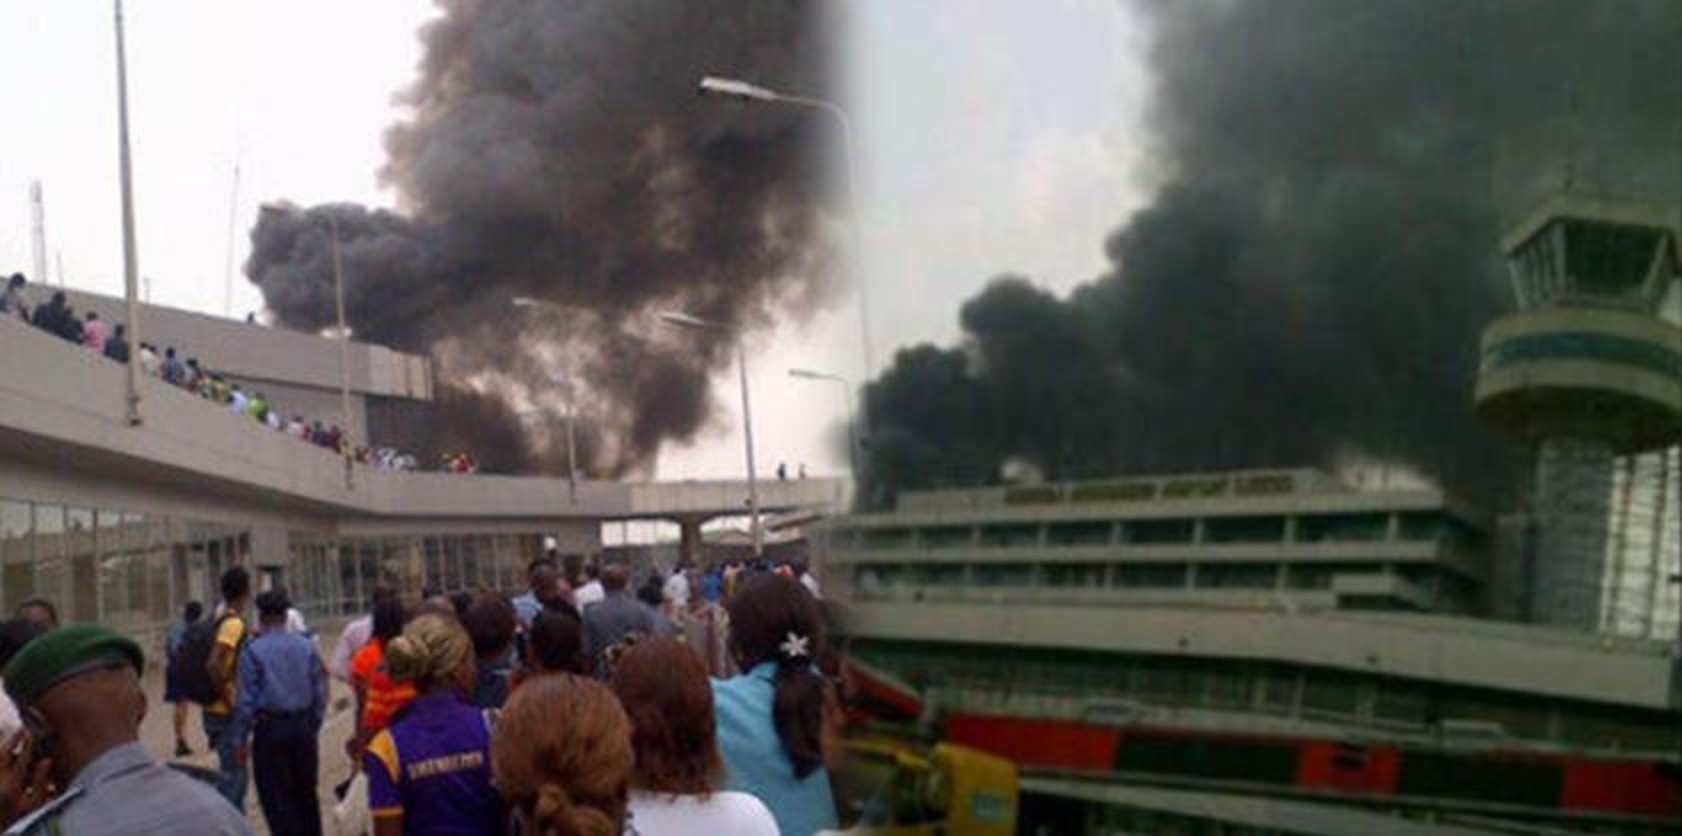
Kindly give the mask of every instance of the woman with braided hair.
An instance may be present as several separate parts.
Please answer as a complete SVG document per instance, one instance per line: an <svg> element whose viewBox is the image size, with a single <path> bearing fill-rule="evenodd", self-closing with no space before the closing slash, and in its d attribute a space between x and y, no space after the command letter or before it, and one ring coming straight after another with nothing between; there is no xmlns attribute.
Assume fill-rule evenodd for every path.
<svg viewBox="0 0 1682 836"><path fill-rule="evenodd" d="M618 836L636 831L627 828L627 809L633 761L630 723L615 696L600 682L571 674L552 674L528 680L515 690L499 715L492 751L495 786L512 810L522 836Z"/></svg>
<svg viewBox="0 0 1682 836"><path fill-rule="evenodd" d="M477 678L472 639L454 618L440 614L425 614L408 623L401 634L387 642L384 652L387 669L392 679L412 682L417 695L399 710L388 726L369 741L363 760L369 788L369 806L377 836L503 833L506 815L491 782L490 729L485 715L467 700Z"/></svg>
<svg viewBox="0 0 1682 836"><path fill-rule="evenodd" d="M824 759L824 717L828 686L814 665L823 648L821 617L815 599L797 580L771 573L758 573L742 580L726 605L731 626L730 649L742 674L728 679L712 681L718 742L728 774L726 788L754 795L769 808L783 836L807 836L836 826L837 816Z"/></svg>

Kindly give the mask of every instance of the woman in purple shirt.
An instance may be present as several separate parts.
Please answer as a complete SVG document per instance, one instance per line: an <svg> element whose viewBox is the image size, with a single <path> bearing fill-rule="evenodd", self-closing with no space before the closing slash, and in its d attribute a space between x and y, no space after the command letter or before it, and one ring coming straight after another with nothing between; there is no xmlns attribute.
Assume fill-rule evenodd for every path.
<svg viewBox="0 0 1682 836"><path fill-rule="evenodd" d="M407 834L496 834L504 831L504 810L491 784L490 735L485 715L466 700L477 678L471 638L455 620L431 613L415 619L386 646L386 663L393 678L413 680L418 693L368 745L364 760L376 836Z"/></svg>

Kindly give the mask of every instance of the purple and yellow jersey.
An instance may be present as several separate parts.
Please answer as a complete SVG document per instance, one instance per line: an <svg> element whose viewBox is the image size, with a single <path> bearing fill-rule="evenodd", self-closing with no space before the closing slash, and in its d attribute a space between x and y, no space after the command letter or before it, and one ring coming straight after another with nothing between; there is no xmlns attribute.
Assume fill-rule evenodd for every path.
<svg viewBox="0 0 1682 836"><path fill-rule="evenodd" d="M368 781L370 810L375 817L402 815L405 834L474 834L503 832L503 807L491 784L490 737L485 715L453 693L436 693L415 699L401 710L390 725L371 739L363 759Z"/></svg>

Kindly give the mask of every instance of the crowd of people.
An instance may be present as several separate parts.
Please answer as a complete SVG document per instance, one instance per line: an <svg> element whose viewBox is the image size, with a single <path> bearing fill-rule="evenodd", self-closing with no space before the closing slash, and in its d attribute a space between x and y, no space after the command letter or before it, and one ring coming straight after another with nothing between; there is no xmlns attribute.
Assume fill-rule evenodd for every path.
<svg viewBox="0 0 1682 836"><path fill-rule="evenodd" d="M63 293L55 291L47 302L30 308L25 295L27 277L15 272L7 281L4 293L0 293L0 316L13 316L119 363L127 363L135 355L143 373L229 408L233 413L368 466L384 470L411 471L421 469L416 455L388 447L353 445L339 426L295 414L288 418L260 392L242 390L241 385L201 366L197 358L180 356L174 346L159 347L143 341L132 352L125 325L108 323L94 311L78 315ZM438 471L470 474L478 469L472 457L465 453L446 453L440 457Z"/></svg>
<svg viewBox="0 0 1682 836"><path fill-rule="evenodd" d="M191 602L168 639L167 701L198 702L219 769L200 780L158 763L137 741L146 703L139 687L145 659L136 643L99 625L59 625L51 603L33 599L0 627L0 679L9 702L0 699L0 818L11 832L249 834L244 797L252 783L269 833L322 834L317 789L324 765L318 739L328 708L328 677L344 679L355 695L353 732L346 746L352 776L338 786L341 833L436 834L815 834L835 827L837 815L829 783L837 718L833 694L818 665L825 641L819 606L801 567L734 564L703 572L688 564L636 584L629 566L612 562L567 576L551 555L530 564L524 594L422 591L408 602L389 586L374 590L367 613L347 624L328 659L321 659L282 590L253 595L251 574L237 565L221 575L221 601L212 611ZM177 753L188 751L177 709Z"/></svg>

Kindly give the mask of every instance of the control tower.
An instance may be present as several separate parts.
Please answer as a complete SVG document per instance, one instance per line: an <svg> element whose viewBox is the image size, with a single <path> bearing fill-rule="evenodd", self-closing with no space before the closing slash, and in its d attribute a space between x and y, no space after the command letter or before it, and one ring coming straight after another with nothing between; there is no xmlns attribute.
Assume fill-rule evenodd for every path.
<svg viewBox="0 0 1682 836"><path fill-rule="evenodd" d="M1600 625L1614 457L1666 448L1682 440L1682 331L1659 317L1659 306L1678 277L1682 221L1676 209L1566 192L1541 205L1503 239L1518 310L1491 323L1484 332L1475 401L1479 417L1499 432L1535 445L1534 536L1527 599L1531 619L1539 623L1592 631Z"/></svg>

